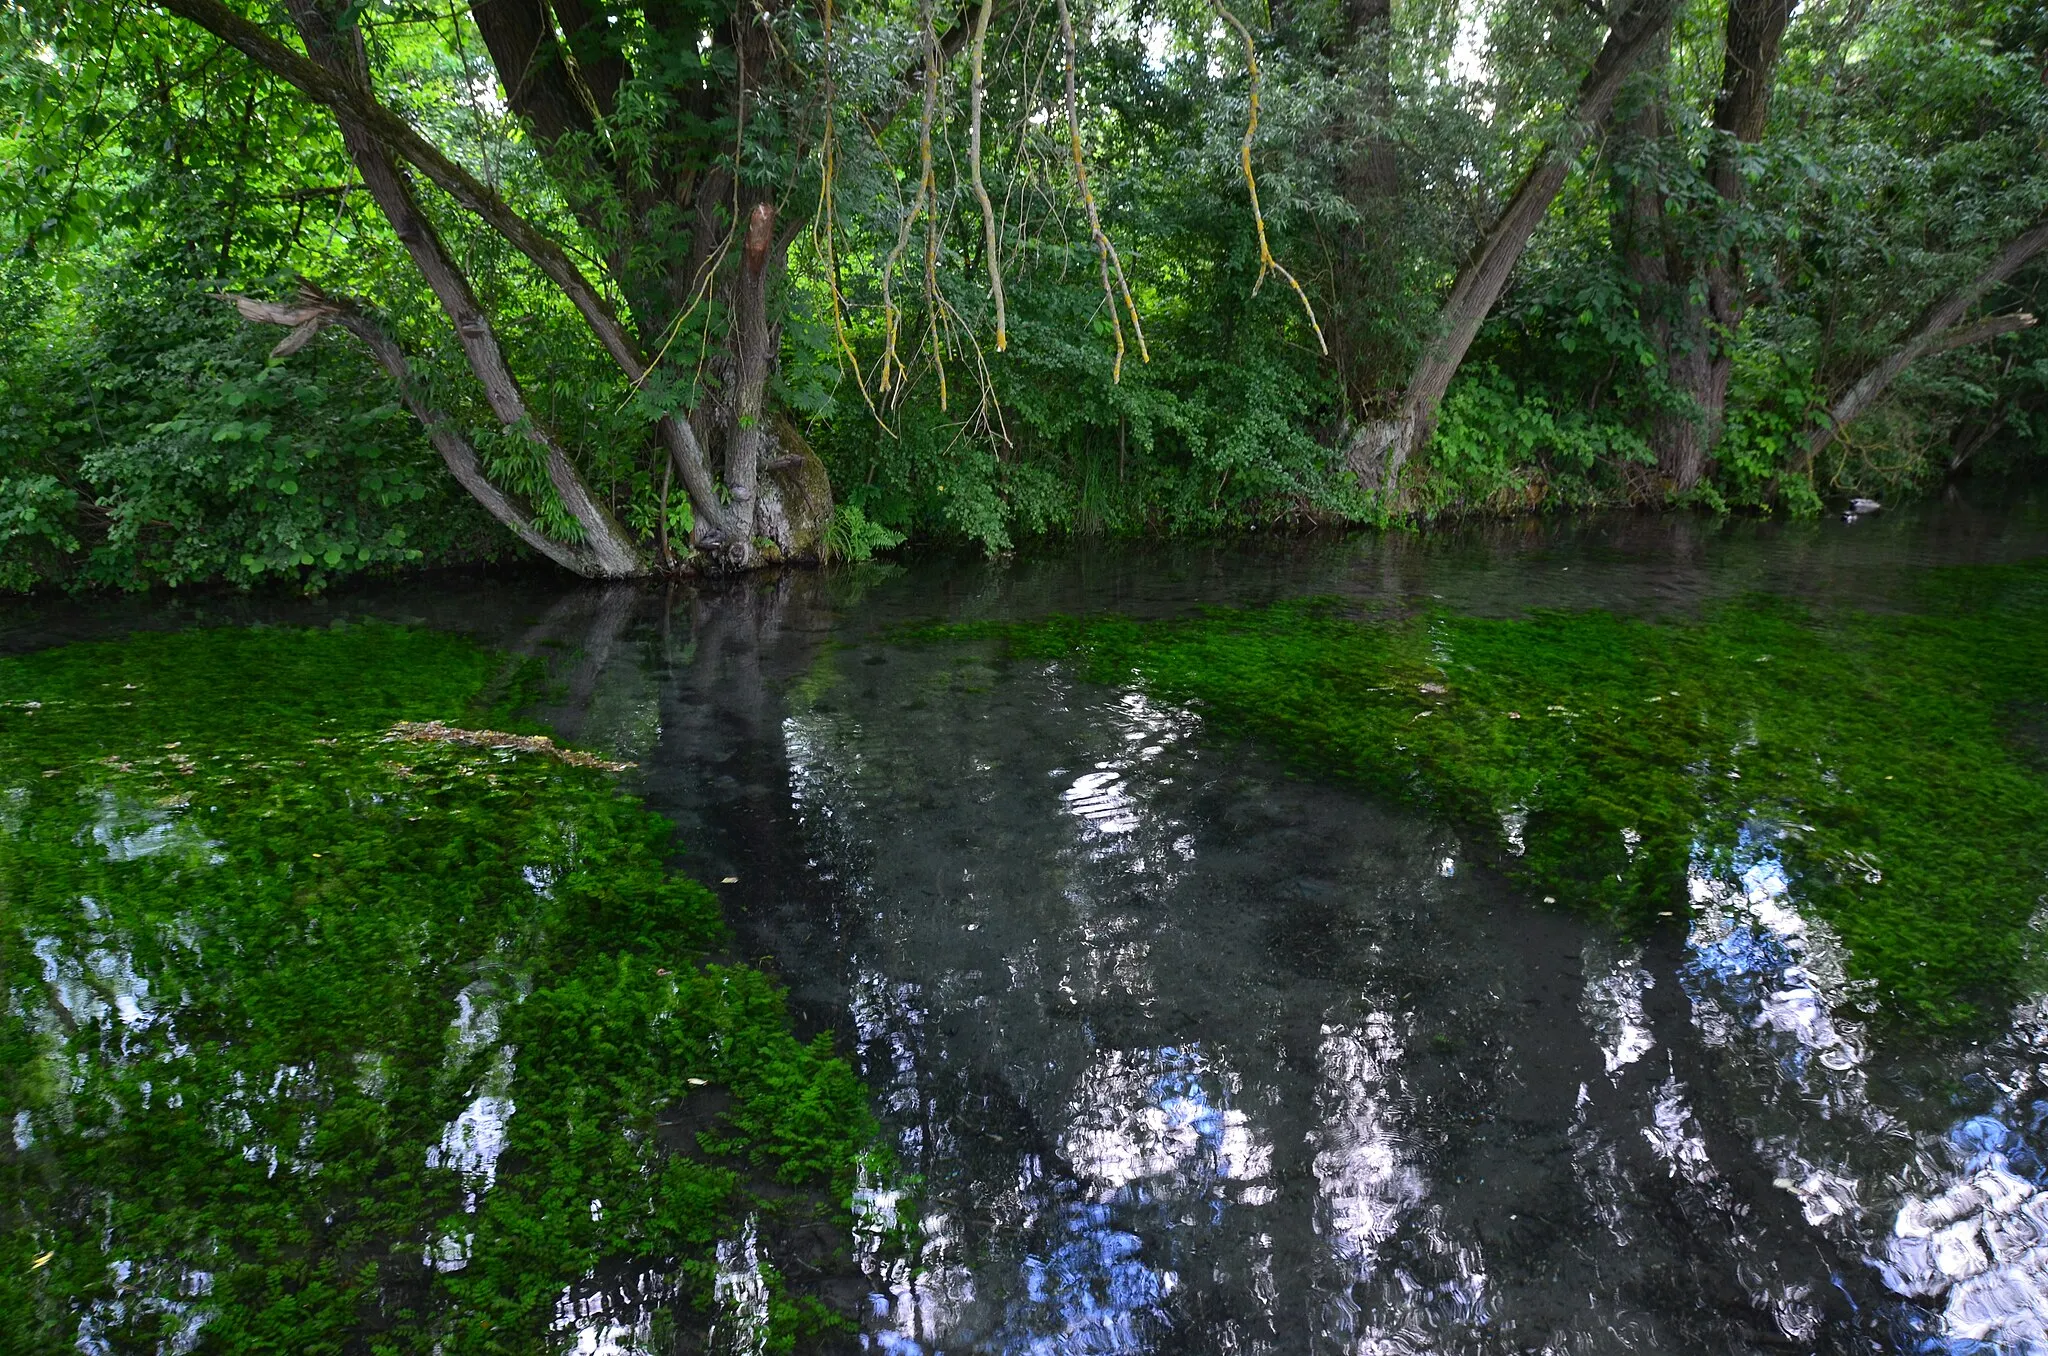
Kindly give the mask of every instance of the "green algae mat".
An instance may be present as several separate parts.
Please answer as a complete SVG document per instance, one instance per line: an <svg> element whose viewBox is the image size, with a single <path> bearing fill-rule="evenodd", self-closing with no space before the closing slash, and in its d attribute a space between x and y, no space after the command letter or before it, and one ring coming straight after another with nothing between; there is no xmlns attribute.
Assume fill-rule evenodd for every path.
<svg viewBox="0 0 2048 1356"><path fill-rule="evenodd" d="M846 1063L792 1037L782 994L752 969L708 963L725 938L715 898L664 867L672 834L592 759L561 756L543 742L408 737L400 722L485 723L517 669L460 639L394 627L205 631L87 644L0 662L0 967L9 995L0 1035L0 1348L16 1356L82 1349L181 1352L533 1352L575 1343L579 1323L636 1294L655 1321L702 1329L726 1243L728 1272L741 1240L802 1227L843 1239L855 1158L870 1141L864 1094ZM746 1277L768 1349L787 1349L833 1319L767 1269Z"/></svg>
<svg viewBox="0 0 2048 1356"><path fill-rule="evenodd" d="M1438 611L1360 619L1323 600L1149 622L1103 617L933 628L924 638L998 637L1012 656L1065 661L1094 682L1140 685L1156 698L1193 708L1216 730L1259 738L1310 772L1350 781L1443 817L1533 894L1612 918L1630 932L1680 927L1700 889L1755 887L1760 872L1841 937L1865 1011L1902 1028L1967 1027L1993 1018L2019 991L2043 980L2040 947L2048 905L2048 562L1934 571L1899 612L1815 612L1773 597L1746 597L1688 619L1638 620L1600 612L1548 612L1507 620Z"/></svg>

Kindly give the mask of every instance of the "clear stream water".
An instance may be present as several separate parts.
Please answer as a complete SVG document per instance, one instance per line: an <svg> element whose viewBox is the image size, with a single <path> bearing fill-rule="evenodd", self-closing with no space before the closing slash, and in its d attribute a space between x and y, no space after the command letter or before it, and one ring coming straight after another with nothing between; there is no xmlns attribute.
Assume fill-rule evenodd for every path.
<svg viewBox="0 0 2048 1356"><path fill-rule="evenodd" d="M681 827L690 871L720 886L744 953L780 973L807 1029L835 1032L868 1082L903 1175L862 1183L861 1275L835 1287L863 1316L859 1347L886 1352L2048 1352L2048 1020L2048 999L2022 1002L1994 1038L1932 1043L1871 1035L1826 927L1802 914L1761 846L1740 890L1698 881L1693 919L1639 944L1515 891L1470 859L1455 831L1307 777L1135 689L1082 684L1056 663L1003 660L992 645L891 643L903 624L1110 610L1146 617L1314 594L1511 616L1541 606L1673 615L1748 590L1882 612L1916 573L1940 564L2023 559L2048 551L2048 504L2024 498L1993 504L1956 500L1858 521L1781 525L1631 517L1498 525L1433 535L1074 550L1000 561L919 562L670 592L434 581L296 603L243 600L13 605L0 619L0 649L18 651L131 628L370 615L453 629L548 659L559 685L546 716L565 739L641 764L638 790ZM648 1325L623 1294L565 1314L562 1345L583 1352L633 1351Z"/></svg>

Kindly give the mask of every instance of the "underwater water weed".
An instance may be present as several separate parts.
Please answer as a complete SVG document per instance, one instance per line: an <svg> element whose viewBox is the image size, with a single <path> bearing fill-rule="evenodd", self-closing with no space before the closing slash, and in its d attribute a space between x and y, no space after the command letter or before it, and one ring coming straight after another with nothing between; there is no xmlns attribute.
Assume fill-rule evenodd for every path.
<svg viewBox="0 0 2048 1356"><path fill-rule="evenodd" d="M459 639L364 625L323 631L217 630L137 637L0 661L0 952L10 1006L0 1026L0 1112L11 1128L0 1252L0 1348L21 1353L96 1348L198 1351L543 1351L563 1344L584 1324L669 1325L711 1296L719 1240L844 1210L869 1123L857 1078L824 1044L796 1040L781 992L756 970L703 963L726 935L711 893L665 868L672 831L596 767L518 747L391 737L398 722L496 718L476 705L505 662ZM815 1302L789 1296L770 1270L770 1346L787 1347L832 1320Z"/></svg>
<svg viewBox="0 0 2048 1356"><path fill-rule="evenodd" d="M928 636L1000 635L1012 655L1062 660L1098 683L1131 684L1200 712L1214 729L1261 739L1313 771L1358 783L1460 825L1526 888L1641 930L1684 918L1702 882L1733 882L1765 842L1796 902L1827 922L1847 948L1852 977L1896 1020L1940 1028L1983 1019L2022 983L2048 884L2048 780L2016 743L2012 715L2048 700L2048 562L1936 572L1910 612L1815 614L1773 597L1746 597L1690 619L1646 621L1599 612L1546 612L1519 619L1476 618L1439 609L1404 618L1358 621L1317 600L1147 623L1112 616L937 630Z"/></svg>

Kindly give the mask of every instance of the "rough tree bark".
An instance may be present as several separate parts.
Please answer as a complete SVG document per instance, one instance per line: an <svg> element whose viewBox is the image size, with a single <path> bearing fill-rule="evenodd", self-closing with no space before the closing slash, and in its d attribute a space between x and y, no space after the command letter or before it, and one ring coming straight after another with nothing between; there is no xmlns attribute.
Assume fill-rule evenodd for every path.
<svg viewBox="0 0 2048 1356"><path fill-rule="evenodd" d="M1350 144L1338 167L1337 188L1355 218L1338 229L1335 241L1329 338L1332 359L1344 392L1346 416L1355 419L1386 415L1390 380L1398 375L1406 346L1395 310L1401 286L1401 255L1388 244L1397 229L1399 169L1395 145L1387 125L1394 106L1391 37L1392 0L1344 0L1340 33L1349 50L1331 50L1324 55L1334 63L1347 59L1358 64L1364 90L1363 113L1367 126L1363 136L1345 126L1332 131Z"/></svg>
<svg viewBox="0 0 2048 1356"><path fill-rule="evenodd" d="M1671 387L1691 406L1657 415L1651 434L1659 480L1667 493L1684 494L1696 488L1709 471L1722 428L1734 359L1729 341L1740 326L1748 301L1747 272L1732 228L1746 192L1739 165L1740 148L1760 142L1768 118L1777 62L1795 0L1729 0L1722 75L1712 114L1713 139L1703 173L1720 207L1704 244L1687 236L1686 228L1654 183L1642 182L1631 187L1621 241L1626 271L1637 288L1638 303ZM1661 143L1667 132L1659 91L1631 121L1630 134L1647 144Z"/></svg>
<svg viewBox="0 0 2048 1356"><path fill-rule="evenodd" d="M1804 474L1818 455L1839 435L1842 429L1870 407L1902 372L1919 359L1984 341L2034 325L2035 317L2024 313L2000 315L1965 324L1964 317L1992 289L2010 279L2024 265L2048 249L2048 219L2042 219L2011 241L1973 278L1930 305L1898 346L1841 391L1828 405L1825 425L1811 437L1790 471L1794 475Z"/></svg>
<svg viewBox="0 0 2048 1356"><path fill-rule="evenodd" d="M344 145L370 193L448 317L495 416L508 429L532 442L541 457L551 486L585 538L576 556L583 574L619 579L645 573L643 557L605 505L592 494L557 436L534 415L492 329L490 319L419 204L407 178L383 144L353 114L337 113ZM310 55L327 71L368 93L369 67L358 30L341 31L334 12L317 0L289 0L288 9Z"/></svg>
<svg viewBox="0 0 2048 1356"><path fill-rule="evenodd" d="M1447 388L1534 233L1567 178L1574 161L1607 120L1622 84L1636 64L1659 40L1676 7L1676 0L1638 0L1616 14L1602 47L1578 89L1567 130L1541 152L1506 205L1465 263L1439 313L1433 338L1416 361L1393 416L1360 425L1345 448L1348 463L1363 485L1374 490L1393 484L1408 459L1427 442Z"/></svg>

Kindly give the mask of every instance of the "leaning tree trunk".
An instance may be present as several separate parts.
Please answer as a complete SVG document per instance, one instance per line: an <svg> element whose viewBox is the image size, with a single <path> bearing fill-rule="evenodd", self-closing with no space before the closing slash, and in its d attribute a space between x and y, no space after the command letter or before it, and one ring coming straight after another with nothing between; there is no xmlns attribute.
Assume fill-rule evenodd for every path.
<svg viewBox="0 0 2048 1356"><path fill-rule="evenodd" d="M566 543L547 535L524 509L490 480L473 448L454 420L432 403L400 345L349 298L331 296L308 284L294 303L275 303L231 293L217 295L235 305L243 318L253 323L283 325L291 331L272 351L272 357L282 358L300 350L325 327L333 324L354 334L391 377L402 402L419 422L452 476L487 512L531 548L570 571L588 577L600 574L598 564L580 544Z"/></svg>
<svg viewBox="0 0 2048 1356"><path fill-rule="evenodd" d="M465 170L400 117L377 101L367 85L351 81L298 53L219 0L155 0L161 7L202 27L339 116L348 114L391 154L424 175L523 254L571 302L625 378L637 387L646 381L650 368L638 343L560 244L513 210L496 191ZM745 540L746 535L724 507L692 429L686 421L665 413L656 420L655 429L674 458L700 523L724 537Z"/></svg>
<svg viewBox="0 0 2048 1356"><path fill-rule="evenodd" d="M1569 175L1573 162L1605 122L1628 73L1658 39L1676 7L1676 0L1640 0L1618 15L1577 94L1568 131L1543 150L1459 274L1439 314L1435 336L1413 368L1396 411L1391 418L1363 425L1351 438L1346 458L1363 486L1374 489L1392 485L1411 456L1427 443L1445 392L1534 233Z"/></svg>
<svg viewBox="0 0 2048 1356"><path fill-rule="evenodd" d="M1837 395L1826 410L1826 424L1811 437L1790 471L1797 476L1806 473L1817 456L1834 441L1842 429L1867 410L1899 375L1917 360L2031 327L2036 319L2028 313L2014 313L1990 317L1968 324L1961 323L1971 307L2048 247L2048 219L2043 219L2011 241L1978 275L1936 301L1922 315L1904 341Z"/></svg>
<svg viewBox="0 0 2048 1356"><path fill-rule="evenodd" d="M585 537L577 557L593 577L628 577L645 573L645 560L606 506L593 495L558 438L531 410L480 302L422 209L405 175L382 144L355 116L337 113L344 145L370 193L450 320L471 369L480 382L492 412L507 429L525 437L540 455L549 481L564 508ZM312 58L333 74L367 92L369 84L367 61L358 30L339 31L335 16L316 0L288 0L289 10Z"/></svg>

